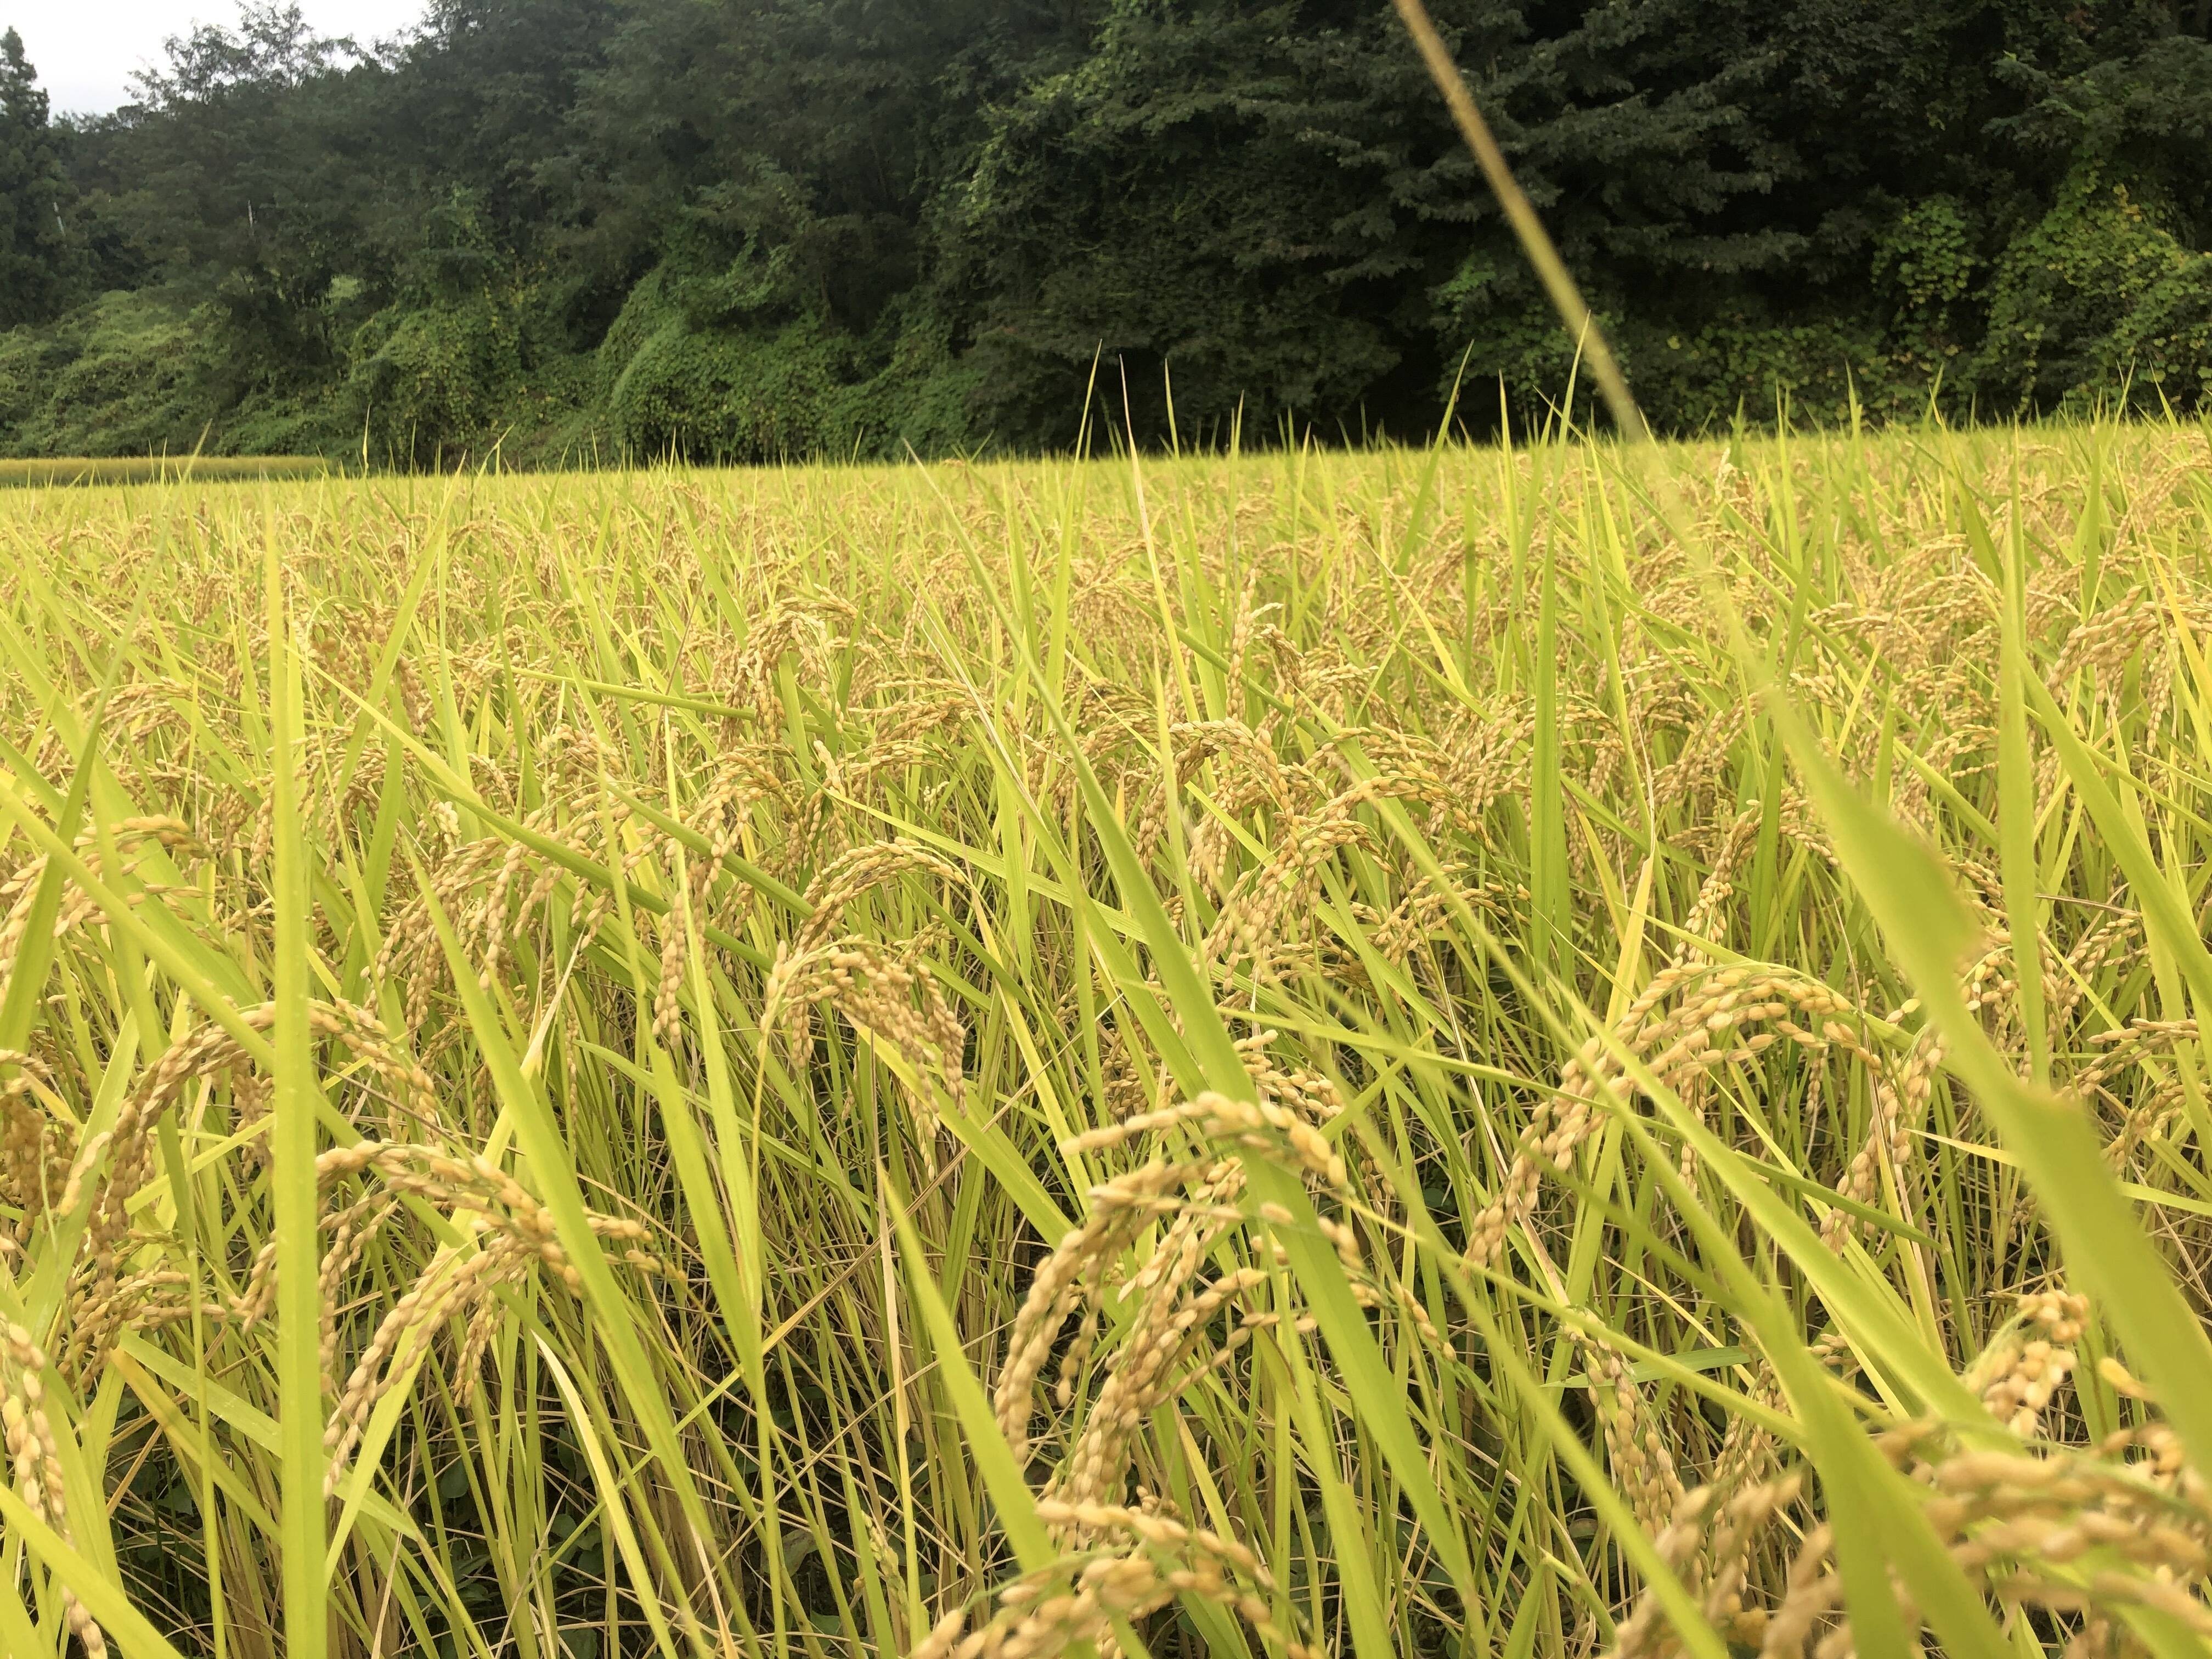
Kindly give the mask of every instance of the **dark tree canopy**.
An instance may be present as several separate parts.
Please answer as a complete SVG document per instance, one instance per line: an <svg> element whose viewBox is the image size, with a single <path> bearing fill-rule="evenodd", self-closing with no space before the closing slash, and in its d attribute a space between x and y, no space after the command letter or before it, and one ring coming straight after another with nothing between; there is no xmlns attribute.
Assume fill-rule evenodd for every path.
<svg viewBox="0 0 2212 1659"><path fill-rule="evenodd" d="M74 198L64 162L63 137L51 125L48 98L40 88L19 35L11 27L0 33L0 329L46 321L65 302L76 276L76 252L64 216L64 205Z"/></svg>
<svg viewBox="0 0 2212 1659"><path fill-rule="evenodd" d="M1386 3L1316 0L432 0L418 27L390 42L323 40L292 6L262 3L179 38L118 112L57 123L13 33L0 38L0 449L308 448L423 464L503 448L515 459L678 453L702 459L1043 447L1073 440L1095 380L1147 441L1180 436L1433 430L1457 384L1462 420L1539 419L1569 385L1574 359ZM1435 0L1438 22L1656 416L1679 429L1771 414L2035 413L2108 397L2197 407L2212 392L2212 0Z"/></svg>

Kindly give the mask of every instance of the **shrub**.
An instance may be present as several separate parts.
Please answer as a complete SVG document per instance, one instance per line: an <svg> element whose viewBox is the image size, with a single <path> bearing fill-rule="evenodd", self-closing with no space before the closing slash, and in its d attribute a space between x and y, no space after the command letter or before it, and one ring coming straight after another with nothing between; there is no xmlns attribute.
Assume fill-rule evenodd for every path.
<svg viewBox="0 0 2212 1659"><path fill-rule="evenodd" d="M842 342L805 319L757 329L706 325L684 304L683 277L665 264L648 275L633 293L599 350L603 418L617 450L630 456L755 462L814 453L825 445L825 407L838 380Z"/></svg>
<svg viewBox="0 0 2212 1659"><path fill-rule="evenodd" d="M2006 248L1991 280L1990 325L1976 361L1978 383L1999 403L2023 413L2081 406L2128 386L2132 401L2155 404L2160 394L2179 405L2202 405L2212 393L2212 255L2189 249L2163 219L2156 199L2107 179L2095 164L2085 164L2070 173L2050 212Z"/></svg>
<svg viewBox="0 0 2212 1659"><path fill-rule="evenodd" d="M747 464L811 457L945 453L974 441L973 406L981 368L957 359L948 329L933 313L902 304L887 309L866 336L856 336L808 308L777 306L768 286L748 286L742 258L726 270L702 275L665 262L639 283L599 350L599 418L610 447L619 455Z"/></svg>
<svg viewBox="0 0 2212 1659"><path fill-rule="evenodd" d="M392 302L372 314L352 332L346 382L338 399L356 441L366 443L371 460L420 465L483 454L514 429L543 428L574 401L579 388L572 354L558 338L538 289L497 245L470 192L457 191L430 217L425 243L407 263Z"/></svg>
<svg viewBox="0 0 2212 1659"><path fill-rule="evenodd" d="M0 453L24 455L108 455L190 451L200 443L216 414L197 373L194 321L186 307L162 291L111 292L66 315L47 331L19 329L0 337Z"/></svg>

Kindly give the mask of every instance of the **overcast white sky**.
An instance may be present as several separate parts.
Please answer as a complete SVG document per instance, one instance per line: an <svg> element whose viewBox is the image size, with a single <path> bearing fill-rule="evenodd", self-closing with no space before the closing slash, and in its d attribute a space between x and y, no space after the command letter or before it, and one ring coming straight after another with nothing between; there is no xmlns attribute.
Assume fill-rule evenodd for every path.
<svg viewBox="0 0 2212 1659"><path fill-rule="evenodd" d="M57 112L103 112L126 100L132 70L162 61L162 41L202 21L230 24L237 16L235 0L0 0L0 31L12 24L22 36L28 57ZM395 33L416 19L424 9L423 0L298 0L303 12L319 33L371 40Z"/></svg>

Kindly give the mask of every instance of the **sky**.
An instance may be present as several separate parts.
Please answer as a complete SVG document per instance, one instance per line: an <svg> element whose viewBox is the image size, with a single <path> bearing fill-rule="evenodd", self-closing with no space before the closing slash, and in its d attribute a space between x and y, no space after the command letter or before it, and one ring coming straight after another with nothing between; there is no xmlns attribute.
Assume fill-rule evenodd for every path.
<svg viewBox="0 0 2212 1659"><path fill-rule="evenodd" d="M163 40L202 22L230 24L237 15L235 0L0 0L0 31L13 24L23 39L27 54L57 112L102 113L127 100L131 71L163 62ZM309 23L320 33L370 40L396 33L422 15L424 0L297 0Z"/></svg>

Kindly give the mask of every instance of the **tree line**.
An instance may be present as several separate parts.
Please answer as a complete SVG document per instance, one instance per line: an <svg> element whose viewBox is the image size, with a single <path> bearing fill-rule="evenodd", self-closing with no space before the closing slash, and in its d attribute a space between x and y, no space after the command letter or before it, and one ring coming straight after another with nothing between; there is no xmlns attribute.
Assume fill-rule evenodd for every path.
<svg viewBox="0 0 2212 1659"><path fill-rule="evenodd" d="M675 455L705 460L1043 449L1073 442L1088 409L1153 442L1396 434L1545 418L1574 386L1574 360L1388 4L1352 0L432 0L417 27L385 43L320 38L292 7L262 3L175 39L123 109L85 119L54 114L14 33L0 35L0 453L326 453L401 465ZM2201 408L2212 387L2212 0L1436 0L1438 23L1657 421L1692 431L1738 418L2036 415L2102 399Z"/></svg>

